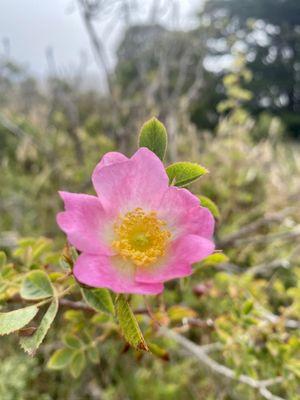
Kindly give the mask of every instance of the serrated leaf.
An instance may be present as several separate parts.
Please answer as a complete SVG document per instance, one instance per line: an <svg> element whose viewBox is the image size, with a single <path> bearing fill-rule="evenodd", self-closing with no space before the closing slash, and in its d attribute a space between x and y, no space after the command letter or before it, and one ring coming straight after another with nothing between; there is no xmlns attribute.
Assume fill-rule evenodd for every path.
<svg viewBox="0 0 300 400"><path fill-rule="evenodd" d="M82 295L85 300L91 307L97 311L108 313L114 315L115 311L113 302L109 290L104 288L99 288L95 289L81 289Z"/></svg>
<svg viewBox="0 0 300 400"><path fill-rule="evenodd" d="M4 335L9 334L22 328L30 322L36 315L38 311L38 307L34 306L31 306L20 309L5 313L0 313L0 335Z"/></svg>
<svg viewBox="0 0 300 400"><path fill-rule="evenodd" d="M82 352L80 351L75 354L71 361L70 367L70 371L71 375L75 378L78 378L82 372L85 367L86 363L86 361L85 354Z"/></svg>
<svg viewBox="0 0 300 400"><path fill-rule="evenodd" d="M20 292L21 297L25 299L32 300L37 300L46 298L54 295L54 290L49 278L45 272L40 270L36 270L28 273L25 277L22 284Z"/></svg>
<svg viewBox="0 0 300 400"><path fill-rule="evenodd" d="M181 186L179 187L185 186L195 181L208 172L208 170L200 165L196 163L188 162L179 162L172 164L165 169L168 175L170 184L177 186Z"/></svg>
<svg viewBox="0 0 300 400"><path fill-rule="evenodd" d="M220 212L217 206L211 199L207 197L202 195L198 195L197 197L198 197L202 206L208 208L212 214L216 219L219 219L220 217Z"/></svg>
<svg viewBox="0 0 300 400"><path fill-rule="evenodd" d="M148 347L146 343L137 321L127 301L123 295L118 295L116 302L116 312L119 323L124 337L129 344L136 349L146 351L148 351Z"/></svg>
<svg viewBox="0 0 300 400"><path fill-rule="evenodd" d="M60 370L64 368L70 364L72 360L76 353L73 349L67 348L62 349L56 350L49 360L47 366L50 369L56 370Z"/></svg>
<svg viewBox="0 0 300 400"><path fill-rule="evenodd" d="M54 320L58 310L58 300L54 299L50 305L48 309L44 315L39 326L33 335L28 337L22 337L20 340L20 345L28 354L33 355L36 351L43 341L51 325Z"/></svg>
<svg viewBox="0 0 300 400"><path fill-rule="evenodd" d="M164 159L166 151L167 145L167 134L166 130L164 126L157 118L154 117L149 120L143 124L139 136L139 147L145 147L149 149L154 153L162 160Z"/></svg>
<svg viewBox="0 0 300 400"><path fill-rule="evenodd" d="M89 348L87 352L87 355L90 361L94 364L98 364L100 360L100 357L99 350L96 346L92 346L94 347Z"/></svg>
<svg viewBox="0 0 300 400"><path fill-rule="evenodd" d="M0 268L4 267L4 264L5 266L7 260L6 255L3 251L0 251Z"/></svg>
<svg viewBox="0 0 300 400"><path fill-rule="evenodd" d="M66 335L63 340L66 345L71 348L76 349L80 349L83 345L83 344L80 339L79 340L76 336L72 335L68 334L70 335Z"/></svg>

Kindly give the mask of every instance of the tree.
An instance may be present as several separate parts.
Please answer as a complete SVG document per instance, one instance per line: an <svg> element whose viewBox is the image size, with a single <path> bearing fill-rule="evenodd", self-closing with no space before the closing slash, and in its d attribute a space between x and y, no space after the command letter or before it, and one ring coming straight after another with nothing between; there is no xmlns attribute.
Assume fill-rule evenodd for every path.
<svg viewBox="0 0 300 400"><path fill-rule="evenodd" d="M294 136L300 136L300 45L300 2L295 0L234 0L209 0L200 16L200 25L213 25L215 34L210 43L209 52L211 56L220 56L229 54L236 49L242 50L247 56L248 68L253 72L253 79L249 86L250 90L254 92L253 100L248 104L254 113L259 113L266 110L275 113L283 119L289 130Z"/></svg>

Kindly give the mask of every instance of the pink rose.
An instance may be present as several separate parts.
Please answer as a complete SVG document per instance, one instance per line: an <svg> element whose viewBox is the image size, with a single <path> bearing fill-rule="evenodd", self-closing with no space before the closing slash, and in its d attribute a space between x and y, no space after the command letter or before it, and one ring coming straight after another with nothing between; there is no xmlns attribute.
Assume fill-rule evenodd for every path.
<svg viewBox="0 0 300 400"><path fill-rule="evenodd" d="M63 192L59 193L65 204L65 211L57 214L57 223L66 234L70 243L81 252L75 264L73 272L79 282L94 287L105 287L119 293L157 294L163 291L165 281L190 275L192 271L192 264L201 260L213 252L214 246L212 239L214 227L214 220L209 210L200 206L198 198L185 189L170 186L163 163L156 155L146 148L140 148L130 159L117 152L107 153L96 167L92 176L92 181L98 196Z"/></svg>

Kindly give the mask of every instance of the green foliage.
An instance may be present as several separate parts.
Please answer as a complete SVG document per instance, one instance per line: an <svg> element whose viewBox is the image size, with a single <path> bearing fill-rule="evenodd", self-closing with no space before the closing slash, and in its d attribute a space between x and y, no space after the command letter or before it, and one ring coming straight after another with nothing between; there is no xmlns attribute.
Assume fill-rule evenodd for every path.
<svg viewBox="0 0 300 400"><path fill-rule="evenodd" d="M252 300L250 299L246 301L245 302L242 308L242 312L245 314L249 314L253 308L254 305Z"/></svg>
<svg viewBox="0 0 300 400"><path fill-rule="evenodd" d="M22 328L28 324L36 315L39 309L35 306L29 306L24 308L4 313L0 313L0 335L5 335L16 331Z"/></svg>
<svg viewBox="0 0 300 400"><path fill-rule="evenodd" d="M24 307L23 300L36 301L35 310L40 309L41 318L26 326L34 316L11 329L19 331L21 346L31 354L36 353L44 359L49 359L48 345L53 341L61 343L48 362L49 372L43 370L49 382L47 389L52 397L58 396L53 392L51 370L63 371L74 379L72 385L58 384L61 398L68 398L73 393L84 398L82 388L87 376L93 376L98 385L103 386L101 379L105 380L104 395L115 400L125 389L138 399L146 395L143 386L148 385L148 397L155 399L160 398L188 397L190 387L200 393L205 389L205 398L215 399L214 382L209 374L201 372L191 360L185 361L172 343L157 335L157 327L161 325L185 331L188 338L204 343L218 342L220 346L213 358L238 372L265 380L278 375L286 376L287 382L271 388L274 393L289 398L296 392L298 383L298 331L285 327L284 320L297 320L300 308L298 284L298 254L290 256L293 246L288 242L280 242L280 257L288 259L289 269L280 268L261 277L246 272L248 268L274 259L273 241L264 243L264 238L281 231L281 226L268 224L247 236L239 235L236 242L226 242L226 237L264 216L265 210L275 212L287 204L288 186L296 187L297 149L275 150L272 142L254 145L250 139L251 129L245 130L249 116L236 106L220 122L217 139L203 139L201 159L215 177L217 185L203 179L200 185L195 181L195 190L202 205L209 208L217 219L222 215L222 223L217 229L218 249L224 249L224 253L216 252L194 266L194 275L184 281L167 283L163 298L152 297L146 308L140 295L126 299L122 294L115 299L108 290L82 288L72 279L71 271L78 254L73 248L66 246L63 251L56 252L56 243L46 239L25 238L3 259L0 271L0 294L3 301L14 299L21 293L23 298L22 304L17 303L15 307ZM298 213L291 211L285 230L299 223ZM242 397L255 395L250 389L234 387L233 391ZM261 172L271 167L276 176L276 186ZM134 350L125 355L119 333ZM49 328L56 314L56 297L62 300L57 315L58 323ZM274 323L267 320L265 312L280 316ZM158 377L164 380L164 387L152 384ZM128 379L129 374L138 375L138 380ZM256 235L261 235L259 241L251 242ZM99 362L103 372L99 375ZM240 245L238 239L247 241ZM40 381L35 377L35 387ZM187 365L186 374L181 371ZM260 165L256 162L259 153ZM220 206L219 210L211 198ZM172 356L172 362L166 363ZM46 344L40 346L44 339Z"/></svg>
<svg viewBox="0 0 300 400"><path fill-rule="evenodd" d="M192 309L186 306L180 305L174 305L169 308L167 314L168 312L168 316L172 322L177 322L177 323L185 319L186 318L193 318L197 316L197 313Z"/></svg>
<svg viewBox="0 0 300 400"><path fill-rule="evenodd" d="M2 357L6 354L1 353L2 360L1 364L0 385L0 398L3 400L22 400L36 397L36 388L32 387L32 383L38 375L39 370L38 363L38 359L29 357L24 354L13 354L9 357ZM49 400L48 395L40 393L38 397L42 400ZM10 348L9 343L5 343L5 348Z"/></svg>
<svg viewBox="0 0 300 400"><path fill-rule="evenodd" d="M53 287L48 276L45 272L40 270L36 270L28 273L24 279L21 288L20 293L23 298L29 300L37 300L42 299L53 296L54 292Z"/></svg>
<svg viewBox="0 0 300 400"><path fill-rule="evenodd" d="M50 399L88 399L101 396L105 400L116 400L125 397L152 400L182 398L213 400L220 397L228 399L255 399L259 396L256 390L232 382L227 385L208 371L202 370L192 357L186 357L178 346L163 335L164 329L173 329L198 345L217 343L214 351L208 354L214 361L231 368L237 377L244 373L254 379L284 378L281 383L269 387L273 394L288 399L295 399L299 390L299 315L300 311L298 230L299 226L299 145L279 139L285 129L279 117L274 118L269 112L256 118L250 117L246 108L258 100L255 95L250 99L249 87L256 82L257 74L252 77L244 57L238 57L229 74L224 78L206 72L200 67L199 40L204 41L215 27L213 20L209 29L184 34L174 33L181 46L169 48L166 66L169 70L166 82L147 98L140 88L159 81L157 53L151 59L141 85L129 85L124 80L124 91L115 91L120 110L112 116L111 102L92 93L79 93L67 82L55 82L55 88L78 109L78 124L74 126L64 104L45 97L30 106L19 97L3 112L21 132L18 138L6 128L0 126L1 156L1 203L0 242L5 251L0 253L0 334L17 331L23 348L36 356L32 359L16 349L16 335L1 337L0 355L1 359L0 398L5 400ZM203 206L210 208L217 220L215 236L217 251L193 267L194 272L191 277L166 283L163 295L144 298L138 295L113 297L107 290L82 288L72 277L72 268L78 255L74 247L64 246L65 238L56 227L55 214L61 208L56 189L63 187L75 192L89 185L90 173L102 154L117 147L132 153L133 138L127 134L136 131L142 115L159 111L166 122L171 137L169 155L172 161L177 158L200 161L211 171L211 178L193 182ZM193 82L196 62L206 88L189 102L189 90ZM183 168L177 176L186 184L198 175L197 166L191 173ZM159 146L146 135L149 144L161 157L164 152L163 136ZM131 68L133 58L127 56L129 76L137 77L136 70ZM180 90L177 78L182 68L187 70ZM187 55L184 67L177 60L182 52ZM120 338L120 333L133 348L129 351ZM216 104L222 99L219 109L222 114L217 120ZM190 112L201 130L190 123ZM151 45L148 40L141 40L139 46ZM37 238L42 233L54 239ZM53 110L49 116L39 109ZM217 128L209 132L202 130L212 126ZM7 90L0 102L7 101ZM19 238L20 232L32 237ZM166 32L168 41L173 33ZM214 199L220 210L209 200ZM20 89L13 85L15 94ZM134 86L134 96L129 90Z"/></svg>
<svg viewBox="0 0 300 400"><path fill-rule="evenodd" d="M201 265L210 267L215 266L219 264L225 263L229 261L229 259L225 254L221 253L215 253L206 257L201 263Z"/></svg>
<svg viewBox="0 0 300 400"><path fill-rule="evenodd" d="M202 206L208 208L211 212L213 216L217 219L221 218L220 217L220 212L217 205L209 198L207 196L199 195L198 197Z"/></svg>
<svg viewBox="0 0 300 400"><path fill-rule="evenodd" d="M0 268L4 267L4 266L6 263L7 257L6 259L6 254L2 251L0 251Z"/></svg>
<svg viewBox="0 0 300 400"><path fill-rule="evenodd" d="M30 355L34 355L38 348L40 346L44 339L54 320L58 310L58 301L55 297L51 303L48 309L42 319L37 329L32 336L26 337L22 337L20 340L20 344L23 349Z"/></svg>
<svg viewBox="0 0 300 400"><path fill-rule="evenodd" d="M94 347L90 347L87 351L87 355L89 360L94 364L98 364L100 360L100 357L99 350L95 345Z"/></svg>
<svg viewBox="0 0 300 400"><path fill-rule="evenodd" d="M84 369L86 364L86 360L84 352L80 351L77 351L71 360L70 367L70 372L73 377L74 378L78 378Z"/></svg>
<svg viewBox="0 0 300 400"><path fill-rule="evenodd" d="M164 159L167 147L167 134L166 130L164 126L157 118L153 117L153 118L146 122L144 124L141 129L139 136L139 147L145 147L149 149L153 152L162 160Z"/></svg>
<svg viewBox="0 0 300 400"><path fill-rule="evenodd" d="M149 350L150 352L159 358L165 361L169 361L169 354L165 349L161 347L158 344L151 342L148 343Z"/></svg>
<svg viewBox="0 0 300 400"><path fill-rule="evenodd" d="M111 295L108 289L100 288L98 289L81 289L82 293L83 296L85 300L91 307L97 311L103 312L114 315L115 311L114 309L114 305L112 300Z"/></svg>
<svg viewBox="0 0 300 400"><path fill-rule="evenodd" d="M65 349L60 349L56 351L55 352L51 357L49 360L47 365L49 369L59 370L63 369L68 366L71 362L73 358L76 353L73 349L69 348L63 348Z"/></svg>
<svg viewBox="0 0 300 400"><path fill-rule="evenodd" d="M148 347L146 343L137 321L124 295L118 295L116 302L116 312L119 323L124 337L129 344L138 350L148 351Z"/></svg>
<svg viewBox="0 0 300 400"><path fill-rule="evenodd" d="M186 186L195 181L207 173L208 173L207 169L198 164L190 162L176 162L176 163L169 165L166 169L169 179L170 183L180 187Z"/></svg>
<svg viewBox="0 0 300 400"><path fill-rule="evenodd" d="M252 98L246 107L256 115L267 110L269 114L282 117L289 133L295 137L299 137L299 119L295 106L297 100L294 94L299 81L294 67L299 63L300 56L297 46L300 39L299 31L300 19L299 20L300 10L299 2L292 0L286 0L283 9L280 1L266 0L261 1L255 0L247 0L242 2L238 0L209 0L205 5L200 17L203 22L209 19L210 23L210 33L214 43L223 43L219 50L217 45L207 49L208 53L217 59L225 54L230 54L242 40L245 55L252 54L247 63L247 67L253 79L247 81L246 90L242 92L234 86L235 75L227 78L233 86L230 93L245 100L250 100L249 89L253 93ZM258 38L259 34L265 37L263 44L258 40L253 40L254 36ZM205 29L205 23L200 23L200 28Z"/></svg>
<svg viewBox="0 0 300 400"><path fill-rule="evenodd" d="M94 364L99 361L99 355L98 350L96 346L96 342L90 342L89 344L85 344L76 336L72 334L68 334L63 338L66 347L59 349L54 352L49 360L47 365L49 369L60 370L67 369L73 378L78 378L86 367L86 356Z"/></svg>
<svg viewBox="0 0 300 400"><path fill-rule="evenodd" d="M66 345L67 346L73 349L80 349L83 345L83 343L75 336L71 334L69 334L64 337L64 342Z"/></svg>

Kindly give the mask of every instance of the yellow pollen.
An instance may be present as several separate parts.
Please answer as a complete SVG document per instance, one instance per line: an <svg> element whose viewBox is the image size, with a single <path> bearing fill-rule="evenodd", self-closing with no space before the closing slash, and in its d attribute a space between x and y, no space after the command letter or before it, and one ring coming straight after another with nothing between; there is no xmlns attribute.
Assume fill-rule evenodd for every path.
<svg viewBox="0 0 300 400"><path fill-rule="evenodd" d="M137 208L132 211L126 213L124 217L120 217L113 227L116 235L116 240L113 241L112 246L124 259L132 261L137 266L147 266L154 263L159 258L164 256L168 242L172 234L165 228L166 224L165 222L157 218L156 211L144 212L141 208Z"/></svg>

